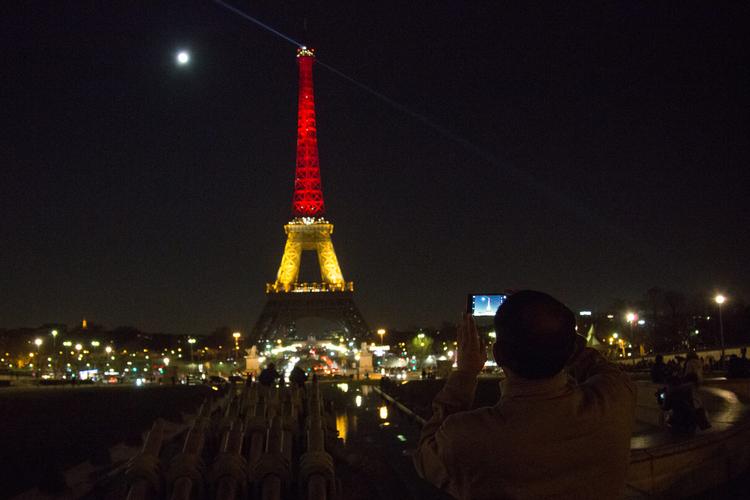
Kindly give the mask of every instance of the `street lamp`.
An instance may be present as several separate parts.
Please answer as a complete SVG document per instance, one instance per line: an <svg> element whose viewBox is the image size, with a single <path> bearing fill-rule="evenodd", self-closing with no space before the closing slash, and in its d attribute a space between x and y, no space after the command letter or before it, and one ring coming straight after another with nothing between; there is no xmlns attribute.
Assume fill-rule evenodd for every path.
<svg viewBox="0 0 750 500"><path fill-rule="evenodd" d="M56 338L58 334L58 330L54 329L50 332L50 333L53 338L53 348L52 352L53 360L53 378L56 378L57 356L56 347Z"/></svg>
<svg viewBox="0 0 750 500"><path fill-rule="evenodd" d="M719 321L720 327L721 358L721 366L724 367L725 357L725 351L724 332L723 328L722 305L726 302L726 297L721 294L717 294L714 298L714 300L718 306Z"/></svg>
<svg viewBox="0 0 750 500"><path fill-rule="evenodd" d="M37 350L37 375L41 375L41 369L40 352L40 348L43 342L42 338L37 338L33 341L36 346Z"/></svg>
<svg viewBox="0 0 750 500"><path fill-rule="evenodd" d="M626 315L626 319L629 324L630 332L630 344L635 346L635 343L633 327L638 318L637 314L633 312L628 312ZM631 356L633 361L633 365L635 365L635 356L633 356L631 351Z"/></svg>
<svg viewBox="0 0 750 500"><path fill-rule="evenodd" d="M190 363L193 364L193 346L196 342L196 339L191 337L192 338L188 338L187 342L188 342L190 350Z"/></svg>
<svg viewBox="0 0 750 500"><path fill-rule="evenodd" d="M386 334L386 330L382 328L381 328L377 330L377 334L380 336L381 340L381 345L383 345L384 339L384 335Z"/></svg>
<svg viewBox="0 0 750 500"><path fill-rule="evenodd" d="M241 336L241 332L234 332L232 335L234 339L235 347L235 365L238 365L239 351L239 340Z"/></svg>
<svg viewBox="0 0 750 500"><path fill-rule="evenodd" d="M82 344L80 343L76 343L74 347L78 355L78 362L76 368L78 370L80 370L81 362L80 364L81 359L81 355L80 353L83 348Z"/></svg>

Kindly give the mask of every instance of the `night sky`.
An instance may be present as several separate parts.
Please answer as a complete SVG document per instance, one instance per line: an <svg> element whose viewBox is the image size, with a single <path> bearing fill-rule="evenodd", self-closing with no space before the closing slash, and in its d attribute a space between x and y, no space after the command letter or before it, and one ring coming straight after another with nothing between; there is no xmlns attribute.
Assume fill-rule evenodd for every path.
<svg viewBox="0 0 750 500"><path fill-rule="evenodd" d="M318 134L327 217L335 224L334 244L346 279L355 281L357 302L371 327L407 328L457 319L467 293L529 287L548 291L575 308L604 308L616 298L637 299L652 285L692 293L724 291L734 298L750 298L748 194L748 48L741 35L747 24L747 3L700 2L537 2L290 2L276 0L233 4L296 40L316 48L318 59L406 107L399 109L317 64L315 71ZM2 126L0 144L0 327L33 326L48 322L76 323L83 317L106 326L131 325L149 331L203 333L222 325L249 331L264 303L264 283L274 280L285 240L282 225L289 220L295 157L297 70L293 45L209 1L148 1L4 2L0 9ZM174 64L179 49L193 52L189 67ZM314 280L316 270L307 265L302 276Z"/></svg>

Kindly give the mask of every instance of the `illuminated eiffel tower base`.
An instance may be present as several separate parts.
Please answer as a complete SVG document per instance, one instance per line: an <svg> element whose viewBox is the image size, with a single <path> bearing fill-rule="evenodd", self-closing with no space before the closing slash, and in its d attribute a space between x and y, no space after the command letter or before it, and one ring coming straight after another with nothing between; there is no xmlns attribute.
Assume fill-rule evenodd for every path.
<svg viewBox="0 0 750 500"><path fill-rule="evenodd" d="M267 302L253 330L253 340L262 341L292 338L307 338L308 332L298 331L297 324L300 319L311 317L325 319L334 324L333 335L349 338L364 339L369 336L369 329L353 300L354 283L345 281L339 266L331 238L334 226L323 218L296 218L285 226L287 240L275 283L266 284ZM312 283L298 283L301 259L303 251L313 251L317 253L322 282Z"/></svg>

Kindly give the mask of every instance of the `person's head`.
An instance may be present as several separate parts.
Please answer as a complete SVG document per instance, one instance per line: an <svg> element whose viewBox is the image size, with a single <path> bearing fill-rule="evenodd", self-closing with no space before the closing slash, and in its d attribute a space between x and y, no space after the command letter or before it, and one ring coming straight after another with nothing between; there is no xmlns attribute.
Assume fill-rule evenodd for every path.
<svg viewBox="0 0 750 500"><path fill-rule="evenodd" d="M745 347L741 347L740 350L740 354L742 358L746 358L747 352L747 348Z"/></svg>
<svg viewBox="0 0 750 500"><path fill-rule="evenodd" d="M655 364L656 364L660 365L664 363L662 354L657 354L655 357Z"/></svg>
<svg viewBox="0 0 750 500"><path fill-rule="evenodd" d="M267 368L271 370L275 369L275 363L271 362L267 364Z"/></svg>
<svg viewBox="0 0 750 500"><path fill-rule="evenodd" d="M549 295L538 291L524 290L510 295L497 311L494 320L497 340L492 349L497 363L523 378L530 379L539 379L550 378L561 371L574 351L576 335L575 330L575 315L563 304Z"/></svg>

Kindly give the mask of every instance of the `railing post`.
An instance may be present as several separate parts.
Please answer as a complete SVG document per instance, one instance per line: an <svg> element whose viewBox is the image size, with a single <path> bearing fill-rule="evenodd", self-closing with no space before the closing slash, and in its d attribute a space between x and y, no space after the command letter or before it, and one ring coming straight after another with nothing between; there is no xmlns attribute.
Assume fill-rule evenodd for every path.
<svg viewBox="0 0 750 500"><path fill-rule="evenodd" d="M247 463L241 454L244 437L244 433L241 421L237 419L231 425L230 429L226 431L222 444L221 452L215 461L212 471L212 477L215 488L217 500L233 500L246 497L247 483Z"/></svg>
<svg viewBox="0 0 750 500"><path fill-rule="evenodd" d="M325 500L334 496L335 492L334 464L333 459L325 450L325 443L324 422L320 397L320 391L317 382L313 382L309 385L308 414L306 425L307 437L307 450L300 459L300 469L299 484L301 491L301 498L307 498L311 500Z"/></svg>
<svg viewBox="0 0 750 500"><path fill-rule="evenodd" d="M130 486L128 493L127 500L144 500L161 495L163 488L163 482L159 457L164 435L164 423L163 419L156 419L145 441L142 451L133 460L126 472L126 479Z"/></svg>
<svg viewBox="0 0 750 500"><path fill-rule="evenodd" d="M275 500L279 498L283 489L288 485L290 478L290 464L284 455L284 434L282 426L283 417L277 416L272 419L270 428L268 429L265 452L255 466L253 471L253 475L260 483L260 495L263 500Z"/></svg>
<svg viewBox="0 0 750 500"><path fill-rule="evenodd" d="M211 412L210 405L204 404L198 417L187 434L182 452L175 457L170 466L168 477L170 496L171 500L186 500L203 497L204 491L204 467L201 459L201 455L205 442L207 429L209 423L208 418Z"/></svg>

